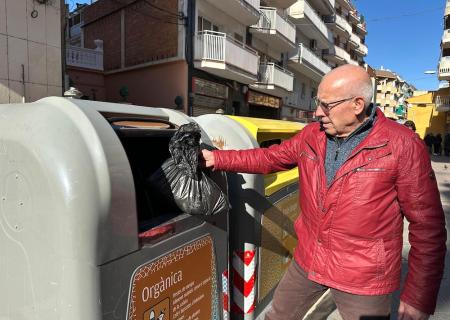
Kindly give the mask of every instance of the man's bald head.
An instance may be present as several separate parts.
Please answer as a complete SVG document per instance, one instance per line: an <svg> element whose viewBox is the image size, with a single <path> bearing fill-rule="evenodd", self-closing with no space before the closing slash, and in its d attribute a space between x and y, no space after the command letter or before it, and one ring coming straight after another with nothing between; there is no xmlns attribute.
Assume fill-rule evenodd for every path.
<svg viewBox="0 0 450 320"><path fill-rule="evenodd" d="M363 97L366 107L370 105L373 95L373 89L371 80L366 70L358 66L348 64L336 68L331 71L322 78L319 88L325 86L330 90L342 93L347 96L359 96Z"/></svg>

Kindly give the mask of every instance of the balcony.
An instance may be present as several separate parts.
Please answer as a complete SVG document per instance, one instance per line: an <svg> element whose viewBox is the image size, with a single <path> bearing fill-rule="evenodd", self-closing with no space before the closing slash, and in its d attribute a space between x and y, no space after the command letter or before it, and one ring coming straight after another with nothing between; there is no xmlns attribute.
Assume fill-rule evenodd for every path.
<svg viewBox="0 0 450 320"><path fill-rule="evenodd" d="M341 0L340 3L342 7L343 8L344 8L349 11L352 10L354 10L354 7L353 6L349 0Z"/></svg>
<svg viewBox="0 0 450 320"><path fill-rule="evenodd" d="M250 27L250 32L256 37L269 44L270 47L280 52L285 52L295 48L296 27L289 21L285 18L278 14L276 8L266 7L261 7L260 11L261 13L258 23Z"/></svg>
<svg viewBox="0 0 450 320"><path fill-rule="evenodd" d="M330 23L332 28L338 35L342 37L349 38L352 33L352 28L350 24L342 17L338 15L333 15L335 16L331 16L327 22Z"/></svg>
<svg viewBox="0 0 450 320"><path fill-rule="evenodd" d="M350 22L355 23L353 24L357 24L361 22L361 18L358 12L354 10L351 10L349 13Z"/></svg>
<svg viewBox="0 0 450 320"><path fill-rule="evenodd" d="M349 46L353 49L354 49L358 48L361 42L361 40L356 34L352 33L350 35L350 39L348 41Z"/></svg>
<svg viewBox="0 0 450 320"><path fill-rule="evenodd" d="M324 49L329 47L329 43L332 41L333 37L331 31L327 27L320 17L312 8L307 2L303 0L299 0L293 5L288 9L288 13L292 22L301 26L302 31L308 38L317 40L318 48Z"/></svg>
<svg viewBox="0 0 450 320"><path fill-rule="evenodd" d="M450 29L445 29L442 38L442 47L445 48L450 48Z"/></svg>
<svg viewBox="0 0 450 320"><path fill-rule="evenodd" d="M446 56L448 57L442 57L440 58L438 79L441 81L441 80L445 80L449 81L450 79L450 56Z"/></svg>
<svg viewBox="0 0 450 320"><path fill-rule="evenodd" d="M308 0L308 4L309 3L320 12L321 12L322 15L333 15L335 11L335 0Z"/></svg>
<svg viewBox="0 0 450 320"><path fill-rule="evenodd" d="M260 0L226 0L228 1L220 0L205 0L210 3L217 8L221 10L245 25L252 25L257 23L259 19L260 11L259 13L260 5Z"/></svg>
<svg viewBox="0 0 450 320"><path fill-rule="evenodd" d="M265 1L267 5L268 6L285 9L296 3L297 0L267 0Z"/></svg>
<svg viewBox="0 0 450 320"><path fill-rule="evenodd" d="M436 111L441 112L443 112L450 111L450 96L440 96L440 95L436 97L436 103L435 101L436 107Z"/></svg>
<svg viewBox="0 0 450 320"><path fill-rule="evenodd" d="M342 65L348 63L350 60L350 56L348 52L344 49L338 46L334 45L332 48L328 49L328 52L324 54L324 57L338 65Z"/></svg>
<svg viewBox="0 0 450 320"><path fill-rule="evenodd" d="M224 33L211 31L198 32L195 36L194 65L197 68L218 76L248 84L257 81L259 57L255 50L236 40Z"/></svg>
<svg viewBox="0 0 450 320"><path fill-rule="evenodd" d="M331 67L309 49L305 47L301 42L297 50L288 62L290 67L295 70L315 80L316 81L320 81L323 76L331 70Z"/></svg>
<svg viewBox="0 0 450 320"><path fill-rule="evenodd" d="M355 51L358 55L363 56L367 56L368 52L368 49L366 45L361 43L360 43L358 47L354 49L356 50Z"/></svg>
<svg viewBox="0 0 450 320"><path fill-rule="evenodd" d="M439 84L438 88L441 89L449 88L450 87L450 83L447 81L441 81Z"/></svg>
<svg viewBox="0 0 450 320"><path fill-rule="evenodd" d="M361 23L356 24L356 32L360 35L365 36L367 33L366 26L365 22Z"/></svg>
<svg viewBox="0 0 450 320"><path fill-rule="evenodd" d="M66 46L66 63L68 66L77 67L102 71L104 69L103 62L103 51L101 48L93 49L71 46Z"/></svg>
<svg viewBox="0 0 450 320"><path fill-rule="evenodd" d="M294 75L290 72L273 63L261 63L259 67L258 78L257 82L253 85L250 86L260 91L276 96L280 97L284 97L288 92L293 92L293 83Z"/></svg>

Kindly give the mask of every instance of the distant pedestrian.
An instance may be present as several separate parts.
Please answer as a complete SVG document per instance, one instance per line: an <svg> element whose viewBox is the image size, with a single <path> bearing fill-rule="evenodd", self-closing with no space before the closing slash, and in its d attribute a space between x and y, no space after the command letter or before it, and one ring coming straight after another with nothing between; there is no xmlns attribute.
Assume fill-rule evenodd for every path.
<svg viewBox="0 0 450 320"><path fill-rule="evenodd" d="M437 155L442 155L442 137L440 133L439 133L435 136L434 143L434 154Z"/></svg>
<svg viewBox="0 0 450 320"><path fill-rule="evenodd" d="M432 154L433 152L433 147L435 138L433 134L434 133L429 133L424 137L424 141L426 145L428 148L429 153Z"/></svg>
<svg viewBox="0 0 450 320"><path fill-rule="evenodd" d="M450 133L447 133L444 137L444 152L445 156L450 156Z"/></svg>

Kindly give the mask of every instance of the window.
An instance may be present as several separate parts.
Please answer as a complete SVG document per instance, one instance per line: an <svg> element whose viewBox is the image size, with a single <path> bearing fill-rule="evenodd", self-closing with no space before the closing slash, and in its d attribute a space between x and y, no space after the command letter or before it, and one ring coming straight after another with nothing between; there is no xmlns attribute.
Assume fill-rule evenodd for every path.
<svg viewBox="0 0 450 320"><path fill-rule="evenodd" d="M198 28L197 26L198 31L203 31L207 30L219 32L219 27L216 25L215 25L210 21L200 16L198 18Z"/></svg>
<svg viewBox="0 0 450 320"><path fill-rule="evenodd" d="M305 87L305 83L302 83L301 86L300 95L301 93L301 99L304 99L305 97L305 93L306 89Z"/></svg>

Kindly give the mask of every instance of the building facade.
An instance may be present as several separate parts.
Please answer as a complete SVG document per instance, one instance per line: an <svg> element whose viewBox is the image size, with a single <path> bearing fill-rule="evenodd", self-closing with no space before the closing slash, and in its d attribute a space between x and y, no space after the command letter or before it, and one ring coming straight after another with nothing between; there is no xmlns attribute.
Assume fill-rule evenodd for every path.
<svg viewBox="0 0 450 320"><path fill-rule="evenodd" d="M440 129L442 131L449 132L450 119L449 115L450 107L450 88L449 84L450 78L450 0L447 0L444 13L444 30L442 35L441 46L441 54L439 59L438 70L438 78L440 81L439 88L436 93L434 101L436 106L436 112L439 112L445 115L446 122L445 123L445 130ZM432 129L435 131L433 127Z"/></svg>
<svg viewBox="0 0 450 320"><path fill-rule="evenodd" d="M62 96L62 46L61 19L65 1L59 0L38 1L32 0L0 0L0 103L18 103L35 101L46 96Z"/></svg>
<svg viewBox="0 0 450 320"><path fill-rule="evenodd" d="M180 107L186 112L193 115L222 111L228 114L248 115L248 116L310 121L315 107L312 102L322 76L334 67L348 63L363 65L367 49L365 42L366 28L363 20L349 0L232 0L228 1L218 0L157 0L147 1L115 0L100 0L84 9L77 38L68 38L69 50L81 52L69 57L78 57L102 53L103 65L96 70L103 75L103 83L97 82L98 87L93 89L99 92L101 85L104 89L104 99L108 101L120 101L124 99L120 94L122 88L128 88L127 102L149 106ZM90 68L68 61L70 81L92 99L91 88L85 84ZM102 39L102 49L94 44ZM81 38L81 47L74 48ZM192 62L188 49L192 47Z"/></svg>
<svg viewBox="0 0 450 320"><path fill-rule="evenodd" d="M415 88L404 80L394 72L382 68L374 71L376 80L375 81L376 86L375 95L375 103L384 113L387 117L395 119L405 119L407 116L407 107L406 100L413 95Z"/></svg>

